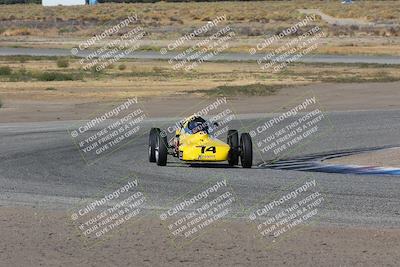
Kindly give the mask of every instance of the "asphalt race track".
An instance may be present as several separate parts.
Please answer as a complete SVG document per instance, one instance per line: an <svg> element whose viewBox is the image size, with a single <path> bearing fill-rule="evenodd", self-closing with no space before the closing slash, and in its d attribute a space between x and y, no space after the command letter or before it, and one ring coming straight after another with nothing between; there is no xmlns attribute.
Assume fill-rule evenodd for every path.
<svg viewBox="0 0 400 267"><path fill-rule="evenodd" d="M120 178L135 173L152 203L146 207L149 212L157 214L168 208L168 203L191 190L195 186L203 183L212 177L218 178L222 177L226 178L243 204L245 209L252 207L258 200L273 194L284 194L286 185L301 177L310 177L316 180L329 204L321 208L321 223L327 223L351 225L388 227L400 225L399 207L400 203L400 176L337 174L272 169L255 167L251 169L231 168L223 164L189 166L170 158L167 167L160 167L148 162L147 153L147 144L148 136L140 136L123 148L89 166L83 162L67 131L74 122L44 122L40 123L0 123L0 191L0 204L22 204L26 203L58 209L72 208L83 197L91 197ZM390 111L368 111L332 112L328 113L334 127L327 136L314 139L299 151L289 156L293 157L308 154L391 145L399 145L400 120L400 110ZM235 216L241 217L247 215L238 211ZM255 157L254 163L261 163L260 158ZM143 126L150 128L151 124L147 123ZM158 119L160 123L167 119ZM151 122L157 124L157 120Z"/></svg>

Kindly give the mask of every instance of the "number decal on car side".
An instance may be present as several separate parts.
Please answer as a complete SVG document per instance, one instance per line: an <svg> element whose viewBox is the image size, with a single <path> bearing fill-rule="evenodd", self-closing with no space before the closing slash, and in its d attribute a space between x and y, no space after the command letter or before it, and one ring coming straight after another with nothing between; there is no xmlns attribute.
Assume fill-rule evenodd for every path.
<svg viewBox="0 0 400 267"><path fill-rule="evenodd" d="M206 152L213 152L215 155L216 151L216 147L215 146L211 146L207 148L206 146L195 146L201 148L201 153L204 154Z"/></svg>

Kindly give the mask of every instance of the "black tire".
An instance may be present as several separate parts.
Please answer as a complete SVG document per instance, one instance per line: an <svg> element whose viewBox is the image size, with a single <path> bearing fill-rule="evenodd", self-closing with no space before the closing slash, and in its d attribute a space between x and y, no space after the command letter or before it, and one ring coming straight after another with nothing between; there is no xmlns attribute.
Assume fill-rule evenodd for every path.
<svg viewBox="0 0 400 267"><path fill-rule="evenodd" d="M238 131L236 130L229 130L228 133L227 138L227 142L230 147L230 149L228 157L228 164L231 166L238 165L239 161L239 138Z"/></svg>
<svg viewBox="0 0 400 267"><path fill-rule="evenodd" d="M157 140L157 128L151 128L149 135L149 146L148 148L149 162L156 162L155 152L155 148Z"/></svg>
<svg viewBox="0 0 400 267"><path fill-rule="evenodd" d="M156 131L156 135L157 139L155 149L155 154L156 162L158 166L165 166L167 162L167 156L168 148L167 137L166 133L157 128Z"/></svg>
<svg viewBox="0 0 400 267"><path fill-rule="evenodd" d="M252 141L250 135L247 133L242 133L240 139L240 154L241 164L243 168L251 168L252 166L253 158L252 145Z"/></svg>

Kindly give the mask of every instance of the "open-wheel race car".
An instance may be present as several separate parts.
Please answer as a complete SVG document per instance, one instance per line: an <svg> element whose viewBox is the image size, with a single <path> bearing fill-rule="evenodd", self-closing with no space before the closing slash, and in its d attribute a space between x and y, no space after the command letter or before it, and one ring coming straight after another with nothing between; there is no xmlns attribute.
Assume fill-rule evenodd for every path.
<svg viewBox="0 0 400 267"><path fill-rule="evenodd" d="M231 167L239 164L239 158L242 168L251 168L253 159L252 142L250 135L247 133L242 133L239 140L239 135L237 130L229 130L226 143L212 136L213 127L217 127L218 123L211 123L198 116L191 116L181 122L175 132L175 136L168 141L166 132L158 128L151 128L149 135L149 142L148 153L150 162L155 162L160 166L165 166L167 162L167 156L171 155L178 158L182 161L190 163L197 162L218 162L227 161Z"/></svg>

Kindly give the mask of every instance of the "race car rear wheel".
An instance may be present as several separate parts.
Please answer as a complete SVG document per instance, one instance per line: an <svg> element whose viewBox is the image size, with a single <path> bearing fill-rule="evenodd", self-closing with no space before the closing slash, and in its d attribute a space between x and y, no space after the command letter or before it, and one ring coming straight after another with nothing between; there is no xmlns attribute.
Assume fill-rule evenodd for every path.
<svg viewBox="0 0 400 267"><path fill-rule="evenodd" d="M167 154L168 150L167 145L168 145L167 136L165 132L160 130L161 129L156 128L156 135L157 139L155 149L155 156L157 165L161 166L165 166L167 162Z"/></svg>
<svg viewBox="0 0 400 267"><path fill-rule="evenodd" d="M240 154L241 164L243 168L251 168L253 159L252 145L252 141L250 135L247 133L242 133L240 139Z"/></svg>
<svg viewBox="0 0 400 267"><path fill-rule="evenodd" d="M227 142L230 147L230 149L228 157L228 162L230 166L238 165L239 159L239 140L238 131L236 130L230 130L228 131Z"/></svg>
<svg viewBox="0 0 400 267"><path fill-rule="evenodd" d="M157 132L156 128L151 128L149 135L149 144L148 148L149 162L156 162L155 151L156 144L157 140Z"/></svg>

